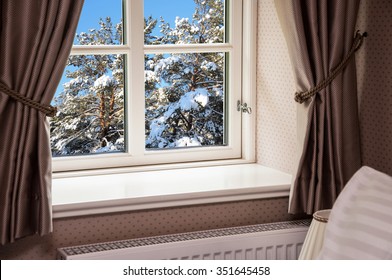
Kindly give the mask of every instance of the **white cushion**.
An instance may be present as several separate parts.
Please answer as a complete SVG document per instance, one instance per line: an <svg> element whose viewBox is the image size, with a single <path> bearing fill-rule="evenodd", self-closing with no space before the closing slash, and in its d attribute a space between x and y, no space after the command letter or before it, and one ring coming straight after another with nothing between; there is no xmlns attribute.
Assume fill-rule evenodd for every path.
<svg viewBox="0 0 392 280"><path fill-rule="evenodd" d="M333 206L326 229L323 246L319 255L318 259L392 259L392 177L366 166L358 170L346 185Z"/></svg>

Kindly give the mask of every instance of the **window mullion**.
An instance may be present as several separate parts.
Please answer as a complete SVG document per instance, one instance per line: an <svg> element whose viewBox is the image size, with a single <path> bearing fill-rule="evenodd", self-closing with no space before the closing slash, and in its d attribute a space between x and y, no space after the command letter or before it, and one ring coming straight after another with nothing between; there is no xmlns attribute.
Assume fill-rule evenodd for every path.
<svg viewBox="0 0 392 280"><path fill-rule="evenodd" d="M129 50L129 46L125 45L112 46L110 45L81 45L79 46L73 46L70 54L73 55L91 55L112 54L123 54L128 52Z"/></svg>
<svg viewBox="0 0 392 280"><path fill-rule="evenodd" d="M216 43L214 44L192 44L172 45L174 44L168 45L145 45L144 48L146 54L154 54L175 53L192 53L197 52L201 53L206 52L228 52L232 50L232 45L227 43L220 44Z"/></svg>
<svg viewBox="0 0 392 280"><path fill-rule="evenodd" d="M145 141L144 136L145 132L144 111L144 51L144 7L143 0L127 0L128 8L127 7L128 18L128 27L127 36L131 51L127 63L127 80L128 82L126 95L128 110L126 119L128 131L127 135L128 151L132 156L141 156L144 152Z"/></svg>

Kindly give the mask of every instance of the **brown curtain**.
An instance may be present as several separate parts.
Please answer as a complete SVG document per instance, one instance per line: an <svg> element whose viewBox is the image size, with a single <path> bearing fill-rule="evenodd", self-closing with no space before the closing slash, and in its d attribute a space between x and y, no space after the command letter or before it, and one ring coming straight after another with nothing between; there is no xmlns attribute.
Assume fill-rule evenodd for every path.
<svg viewBox="0 0 392 280"><path fill-rule="evenodd" d="M333 81L330 85L320 91L310 100L302 104L297 104L298 165L291 189L289 213L306 213L311 214L318 210L331 208L338 195L346 183L361 166L358 113L355 59L353 58L343 71ZM325 79L343 59L352 47L355 30L356 19L360 0L275 0L276 9L287 44L297 86L296 91L305 91L317 85Z"/></svg>
<svg viewBox="0 0 392 280"><path fill-rule="evenodd" d="M36 234L43 235L52 232L51 201L51 155L49 139L49 125L45 114L10 98L5 92L0 91L0 224L0 243L5 244L26 236ZM83 1L77 0L1 0L0 5L0 82L8 88L42 104L50 104L62 75L72 44Z"/></svg>

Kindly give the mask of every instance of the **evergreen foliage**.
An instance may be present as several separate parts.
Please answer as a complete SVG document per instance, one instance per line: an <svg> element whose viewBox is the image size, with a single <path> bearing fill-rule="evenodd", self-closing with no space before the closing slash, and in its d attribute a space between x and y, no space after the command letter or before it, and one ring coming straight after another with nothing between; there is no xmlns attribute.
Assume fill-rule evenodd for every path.
<svg viewBox="0 0 392 280"><path fill-rule="evenodd" d="M172 148L191 146L224 145L224 83L225 53L175 53L169 54L145 55L145 145L147 149ZM54 104L59 110L56 116L51 119L52 155L76 155L125 150L124 137L124 55L73 55L69 57L65 74L70 81L62 85L63 89L55 98ZM192 19L177 17L173 27L163 19L145 18L145 44L155 45L166 44L187 44L220 43L224 42L224 5L222 0L195 0L195 9ZM78 45L109 45L122 43L123 23L113 24L109 17L99 21L100 28L77 34L76 39ZM159 35L154 35L158 24L160 29Z"/></svg>

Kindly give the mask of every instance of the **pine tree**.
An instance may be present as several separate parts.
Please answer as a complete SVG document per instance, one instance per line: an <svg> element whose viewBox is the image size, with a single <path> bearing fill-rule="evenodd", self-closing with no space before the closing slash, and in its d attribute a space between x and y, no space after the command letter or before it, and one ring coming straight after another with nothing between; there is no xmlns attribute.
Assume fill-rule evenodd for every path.
<svg viewBox="0 0 392 280"><path fill-rule="evenodd" d="M192 53L180 54L173 54L145 55L145 112L146 148L171 148L187 146L216 145L224 145L224 79L225 53ZM66 77L71 80L63 85L63 91L56 96L54 104L59 108L59 112L51 121L52 153L56 155L84 154L125 150L124 141L124 59L123 55L73 55L68 59ZM163 18L159 19L161 34L153 35L159 21L151 17L145 18L145 44L181 44L204 43L220 43L224 41L224 6L222 0L195 0L195 11L191 20L186 18L176 18L173 28ZM114 25L109 18L99 20L100 28L80 33L75 37L78 45L122 44L122 23Z"/></svg>
<svg viewBox="0 0 392 280"><path fill-rule="evenodd" d="M55 99L55 104L60 111L51 121L52 154L57 155L85 154L116 150L124 150L124 123L123 116L124 108L123 85L123 55L74 55L69 57L65 77L72 79L63 85L63 90ZM122 42L122 24L113 25L109 17L99 22L100 29L91 29L87 32L82 32L75 37L78 45L86 45L118 44Z"/></svg>
<svg viewBox="0 0 392 280"><path fill-rule="evenodd" d="M146 81L146 142L146 148L168 148L188 146L215 145L224 145L224 79L225 53L193 53L177 54L150 56L145 65ZM195 0L195 11L192 19L177 17L173 28L161 18L161 29L162 37L158 38L159 43L172 44L219 43L224 42L224 5L222 0Z"/></svg>

